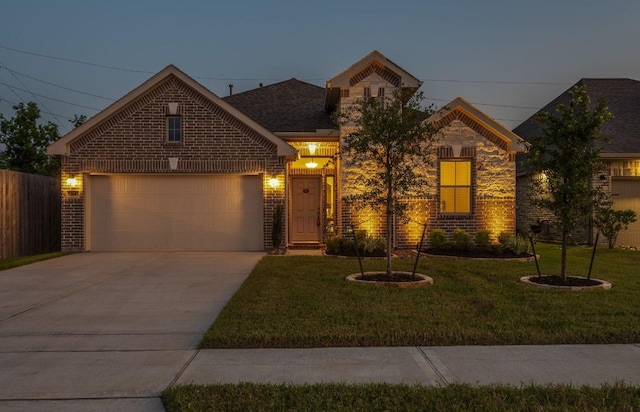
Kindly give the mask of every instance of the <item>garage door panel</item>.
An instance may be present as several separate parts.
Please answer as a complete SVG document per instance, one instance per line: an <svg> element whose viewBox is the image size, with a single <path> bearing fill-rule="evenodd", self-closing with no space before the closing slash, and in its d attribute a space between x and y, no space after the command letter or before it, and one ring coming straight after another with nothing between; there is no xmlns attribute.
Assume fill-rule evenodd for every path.
<svg viewBox="0 0 640 412"><path fill-rule="evenodd" d="M262 178L258 176L226 176L222 175L208 176L148 176L102 175L90 177L91 219L88 223L92 250L263 250Z"/></svg>
<svg viewBox="0 0 640 412"><path fill-rule="evenodd" d="M612 179L612 197L614 201L613 208L617 210L623 210L630 209L635 211L637 216L640 217L640 180L636 179ZM640 220L630 224L628 230L622 230L619 234L617 242L617 246L640 246Z"/></svg>

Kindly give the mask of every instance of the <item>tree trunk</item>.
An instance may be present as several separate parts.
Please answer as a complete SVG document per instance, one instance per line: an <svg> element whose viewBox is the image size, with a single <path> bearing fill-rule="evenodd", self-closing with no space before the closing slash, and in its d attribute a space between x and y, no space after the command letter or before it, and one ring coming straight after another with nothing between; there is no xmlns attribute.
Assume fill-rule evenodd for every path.
<svg viewBox="0 0 640 412"><path fill-rule="evenodd" d="M561 260L561 277L563 282L566 282L566 252L568 244L568 231L565 229L563 229L562 234Z"/></svg>
<svg viewBox="0 0 640 412"><path fill-rule="evenodd" d="M387 217L386 225L386 229L387 237L386 241L387 245L386 250L386 271L388 276L392 275L391 274L391 258L392 232L393 202L392 192L390 183L388 186L387 201L386 210L386 219Z"/></svg>

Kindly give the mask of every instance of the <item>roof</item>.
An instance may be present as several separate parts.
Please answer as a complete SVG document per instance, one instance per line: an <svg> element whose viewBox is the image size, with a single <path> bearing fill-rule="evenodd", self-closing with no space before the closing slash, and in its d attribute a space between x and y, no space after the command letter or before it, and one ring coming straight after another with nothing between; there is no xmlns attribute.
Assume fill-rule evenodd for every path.
<svg viewBox="0 0 640 412"><path fill-rule="evenodd" d="M278 156L292 156L296 154L295 149L256 122L245 115L200 84L173 65L169 65L164 69L87 121L47 147L47 153L53 155L69 155L71 143L78 139L94 128L110 118L152 90L171 76L176 77L194 90L268 140L276 145Z"/></svg>
<svg viewBox="0 0 640 412"><path fill-rule="evenodd" d="M515 133L509 130L481 111L461 97L458 97L451 102L445 105L444 108L431 115L426 121L444 126L457 119L462 120L465 124L491 141L501 148L510 152L523 152L525 149L522 138Z"/></svg>
<svg viewBox="0 0 640 412"><path fill-rule="evenodd" d="M324 88L317 86L292 78L292 79L225 97L223 99L271 132L314 132L318 129L332 129L336 127L329 113L325 111L324 106L326 92Z"/></svg>
<svg viewBox="0 0 640 412"><path fill-rule="evenodd" d="M601 130L602 135L610 139L611 143L603 145L603 155L628 154L640 154L640 81L624 78L606 78L602 79L590 78L584 78L552 101L539 111L553 113L559 104L568 104L570 99L568 92L576 86L586 85L587 94L591 97L592 104L596 104L601 98L606 99L609 109L615 117L604 124ZM514 129L515 133L525 138L536 135L541 133L541 125L534 123L535 114Z"/></svg>

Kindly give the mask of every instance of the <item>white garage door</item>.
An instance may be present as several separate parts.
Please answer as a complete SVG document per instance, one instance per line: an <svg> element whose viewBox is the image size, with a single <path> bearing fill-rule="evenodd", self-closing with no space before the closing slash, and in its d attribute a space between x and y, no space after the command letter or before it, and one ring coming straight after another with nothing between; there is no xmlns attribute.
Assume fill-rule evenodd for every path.
<svg viewBox="0 0 640 412"><path fill-rule="evenodd" d="M613 209L620 210L630 209L635 210L638 220L630 225L627 230L620 231L616 245L619 246L640 246L640 180L632 179L612 179L612 197L614 201Z"/></svg>
<svg viewBox="0 0 640 412"><path fill-rule="evenodd" d="M130 175L90 175L89 190L90 200L88 222L89 249L95 251L196 250L221 251L252 251L263 250L263 213L262 180L260 176L212 175L172 176Z"/></svg>

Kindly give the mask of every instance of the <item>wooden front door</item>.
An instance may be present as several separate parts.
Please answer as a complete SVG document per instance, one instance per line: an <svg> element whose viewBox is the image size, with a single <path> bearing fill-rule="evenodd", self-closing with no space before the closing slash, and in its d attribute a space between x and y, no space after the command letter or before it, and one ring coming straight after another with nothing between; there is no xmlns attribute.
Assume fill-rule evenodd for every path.
<svg viewBox="0 0 640 412"><path fill-rule="evenodd" d="M292 213L290 225L290 242L320 242L321 238L321 206L320 202L321 188L321 178L318 176L292 177Z"/></svg>

